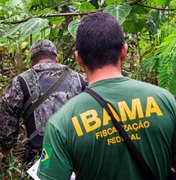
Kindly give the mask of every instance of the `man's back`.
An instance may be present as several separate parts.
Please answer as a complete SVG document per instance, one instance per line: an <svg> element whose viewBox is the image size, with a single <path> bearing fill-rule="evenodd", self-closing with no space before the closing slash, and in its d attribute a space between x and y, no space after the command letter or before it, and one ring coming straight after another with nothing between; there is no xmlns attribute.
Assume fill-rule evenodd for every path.
<svg viewBox="0 0 176 180"><path fill-rule="evenodd" d="M71 100L68 104L64 105L62 109L51 118L46 134L51 132L56 134L55 139L48 139L45 141L45 145L55 147L59 147L57 152L54 151L52 155L57 156L57 160L52 156L50 160L50 164L47 168L44 162L41 161L41 169L44 173L45 169L50 168L51 177L64 177L68 179L67 175L74 169L78 179L142 179L139 167L137 167L126 146L121 136L119 135L106 111L91 97L87 94L83 93ZM174 98L164 89L128 78L123 77L99 81L89 86L92 88L106 100L114 106L117 112L116 117L122 124L123 127L142 154L144 158L158 179L167 179L171 164L172 151L175 152L176 141L174 136L175 132L175 124L176 110ZM62 152L70 152L66 156L62 156ZM57 169L63 172L58 174L54 172ZM64 112L68 109L70 110L68 114L64 115ZM64 163L65 162L69 162L66 169ZM60 144L60 142L64 142L64 146Z"/></svg>
<svg viewBox="0 0 176 180"><path fill-rule="evenodd" d="M16 135L13 135L19 132L19 127L18 120L21 114L22 114L23 108L29 97L33 95L35 94L33 101L34 103L43 92L40 90L44 89L46 91L56 80L60 78L61 74L65 71L66 66L56 63L51 60L46 62L41 63L34 66L25 72L19 75L22 76L25 81L28 88L25 91L25 87L23 87L19 80L19 76L16 76L11 83L4 92L2 99L2 105L0 114L1 114L0 128L1 132L0 135L4 138L2 144L0 140L0 148L5 149L9 149L16 139ZM42 142L41 141L43 136L45 125L50 116L62 106L66 102L71 98L81 92L84 85L85 81L84 77L80 75L76 72L72 70L69 70L69 73L65 79L59 87L53 92L51 94L42 104L37 107L28 119L24 121L26 126L28 138L30 138L30 136L37 128L37 133L35 137L30 142L34 141L34 148L40 148ZM28 97L25 96L27 90L30 96ZM41 135L41 138L35 140L37 137L37 135ZM83 84L81 84L81 80L83 80ZM8 136L8 138L4 137ZM47 87L40 87L45 86Z"/></svg>
<svg viewBox="0 0 176 180"><path fill-rule="evenodd" d="M157 179L167 179L172 166L171 162L176 162L175 157L176 157L175 146L176 141L175 132L176 106L174 97L167 91L155 86L128 78L123 76L122 71L122 65L127 54L128 46L125 42L124 34L116 18L108 13L100 12L91 13L82 19L77 29L75 54L78 62L85 70L90 88L94 89L104 99L112 104L117 111L116 118L121 124L144 158L146 162L150 167ZM86 93L82 93L63 106L49 121L47 125L43 143L43 149L38 174L42 180L57 179L69 179L72 171L76 172L76 179L108 179L112 180L117 179L132 179L137 180L149 178L140 171L141 167L136 165L123 140L114 126L109 115L93 97Z"/></svg>

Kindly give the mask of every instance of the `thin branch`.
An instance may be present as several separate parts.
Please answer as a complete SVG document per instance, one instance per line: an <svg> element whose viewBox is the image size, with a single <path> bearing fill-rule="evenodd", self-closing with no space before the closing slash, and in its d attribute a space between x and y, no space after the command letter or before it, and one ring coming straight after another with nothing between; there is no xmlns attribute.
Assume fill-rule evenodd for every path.
<svg viewBox="0 0 176 180"><path fill-rule="evenodd" d="M42 18L57 17L64 17L68 16L66 17L71 16L81 16L86 15L90 13L94 13L97 11L90 11L88 12L81 12L67 13L62 13L52 14L42 15L44 14L37 16L31 17L18 21L9 21L11 22L5 21L1 21L2 24L19 24L27 21L32 18Z"/></svg>
<svg viewBox="0 0 176 180"><path fill-rule="evenodd" d="M135 4L142 7L151 8L149 9L154 9L164 11L176 11L176 8L159 8L150 6L144 5L138 2L138 3Z"/></svg>
<svg viewBox="0 0 176 180"><path fill-rule="evenodd" d="M45 18L54 17L58 17L73 16L79 16L88 15L90 13L94 13L98 11L103 11L103 9L98 9L98 10L86 12L80 12L66 13L62 13L52 14L42 15L31 17L29 17L25 19L17 21L8 21L10 22L6 21L1 21L2 24L19 24L27 21L32 18ZM137 4L141 2L141 0L135 0L131 2L130 1L129 5L133 5Z"/></svg>

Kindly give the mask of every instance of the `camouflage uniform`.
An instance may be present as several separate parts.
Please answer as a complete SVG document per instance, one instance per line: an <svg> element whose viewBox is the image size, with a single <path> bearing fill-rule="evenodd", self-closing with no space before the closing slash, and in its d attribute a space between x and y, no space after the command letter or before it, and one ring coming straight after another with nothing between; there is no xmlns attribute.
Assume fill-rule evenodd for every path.
<svg viewBox="0 0 176 180"><path fill-rule="evenodd" d="M17 136L19 133L19 119L21 115L23 104L24 106L24 95L18 77L15 77L4 92L2 99L2 104L0 110L0 151L4 151L10 148L16 142ZM49 117L67 101L74 96L78 94L82 91L83 85L80 80L80 75L83 79L83 82L86 83L85 77L72 70L70 70L69 74L66 78L67 84L68 84L67 88L63 91L58 92L54 92L34 111L34 115L36 118L36 127L40 127L42 125L44 128L47 121L46 117ZM47 62L36 65L21 74L28 82L28 84L31 90L31 93L36 92L40 93L39 80L40 78L57 77L59 78L66 66L56 63L52 60L48 60ZM42 133L45 130L43 129Z"/></svg>

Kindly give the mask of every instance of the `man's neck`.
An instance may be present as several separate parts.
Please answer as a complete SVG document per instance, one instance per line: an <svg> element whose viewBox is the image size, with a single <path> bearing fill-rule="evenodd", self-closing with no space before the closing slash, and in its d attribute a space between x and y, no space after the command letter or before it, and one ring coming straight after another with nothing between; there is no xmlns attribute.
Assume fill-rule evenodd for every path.
<svg viewBox="0 0 176 180"><path fill-rule="evenodd" d="M123 77L121 70L121 68L117 66L105 66L105 67L98 69L97 69L92 72L91 72L87 70L85 70L86 72L89 85L98 81L111 78Z"/></svg>
<svg viewBox="0 0 176 180"><path fill-rule="evenodd" d="M36 62L37 63L33 63L32 62L31 67L42 63L50 62L54 62L55 61L48 58L46 59L42 59Z"/></svg>
<svg viewBox="0 0 176 180"><path fill-rule="evenodd" d="M46 58L48 59L43 59L39 60L37 64L48 62L55 62L53 60Z"/></svg>

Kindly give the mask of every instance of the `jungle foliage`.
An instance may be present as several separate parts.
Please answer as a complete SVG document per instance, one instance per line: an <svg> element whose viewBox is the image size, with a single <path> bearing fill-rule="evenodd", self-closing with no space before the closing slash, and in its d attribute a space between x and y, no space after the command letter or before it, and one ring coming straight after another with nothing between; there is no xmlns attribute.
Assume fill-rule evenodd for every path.
<svg viewBox="0 0 176 180"><path fill-rule="evenodd" d="M68 65L72 68L78 71L81 71L77 65L74 58L74 46L76 30L81 19L83 17L89 13L100 11L108 12L117 18L122 26L125 33L125 39L129 46L129 51L127 59L123 66L123 73L130 77L158 85L167 89L175 96L176 94L176 15L176 0L89 0L6 0L1 0L0 3L0 95L7 84L14 76L28 68L29 60L29 52L30 46L40 38L49 39L55 43L59 50L58 53L60 62ZM22 167L17 161L12 150L12 155L7 159L8 165L8 169L5 175L13 179L17 178L17 179L26 177Z"/></svg>
<svg viewBox="0 0 176 180"><path fill-rule="evenodd" d="M74 69L79 70L74 58L74 41L76 30L80 20L85 15L97 11L103 11L108 12L115 16L122 25L126 36L126 40L129 45L129 54L125 65L124 66L124 73L134 78L153 83L168 89L175 95L176 94L175 71L176 66L175 51L176 31L175 24L176 0L155 0L151 1L147 0L79 0L37 0L1 0L0 7L0 61L0 83L1 81L0 87L2 91L6 84L14 75L23 71L28 68L29 56L29 49L32 44L40 38L50 39L56 44L59 49L59 54L60 62L70 65Z"/></svg>

